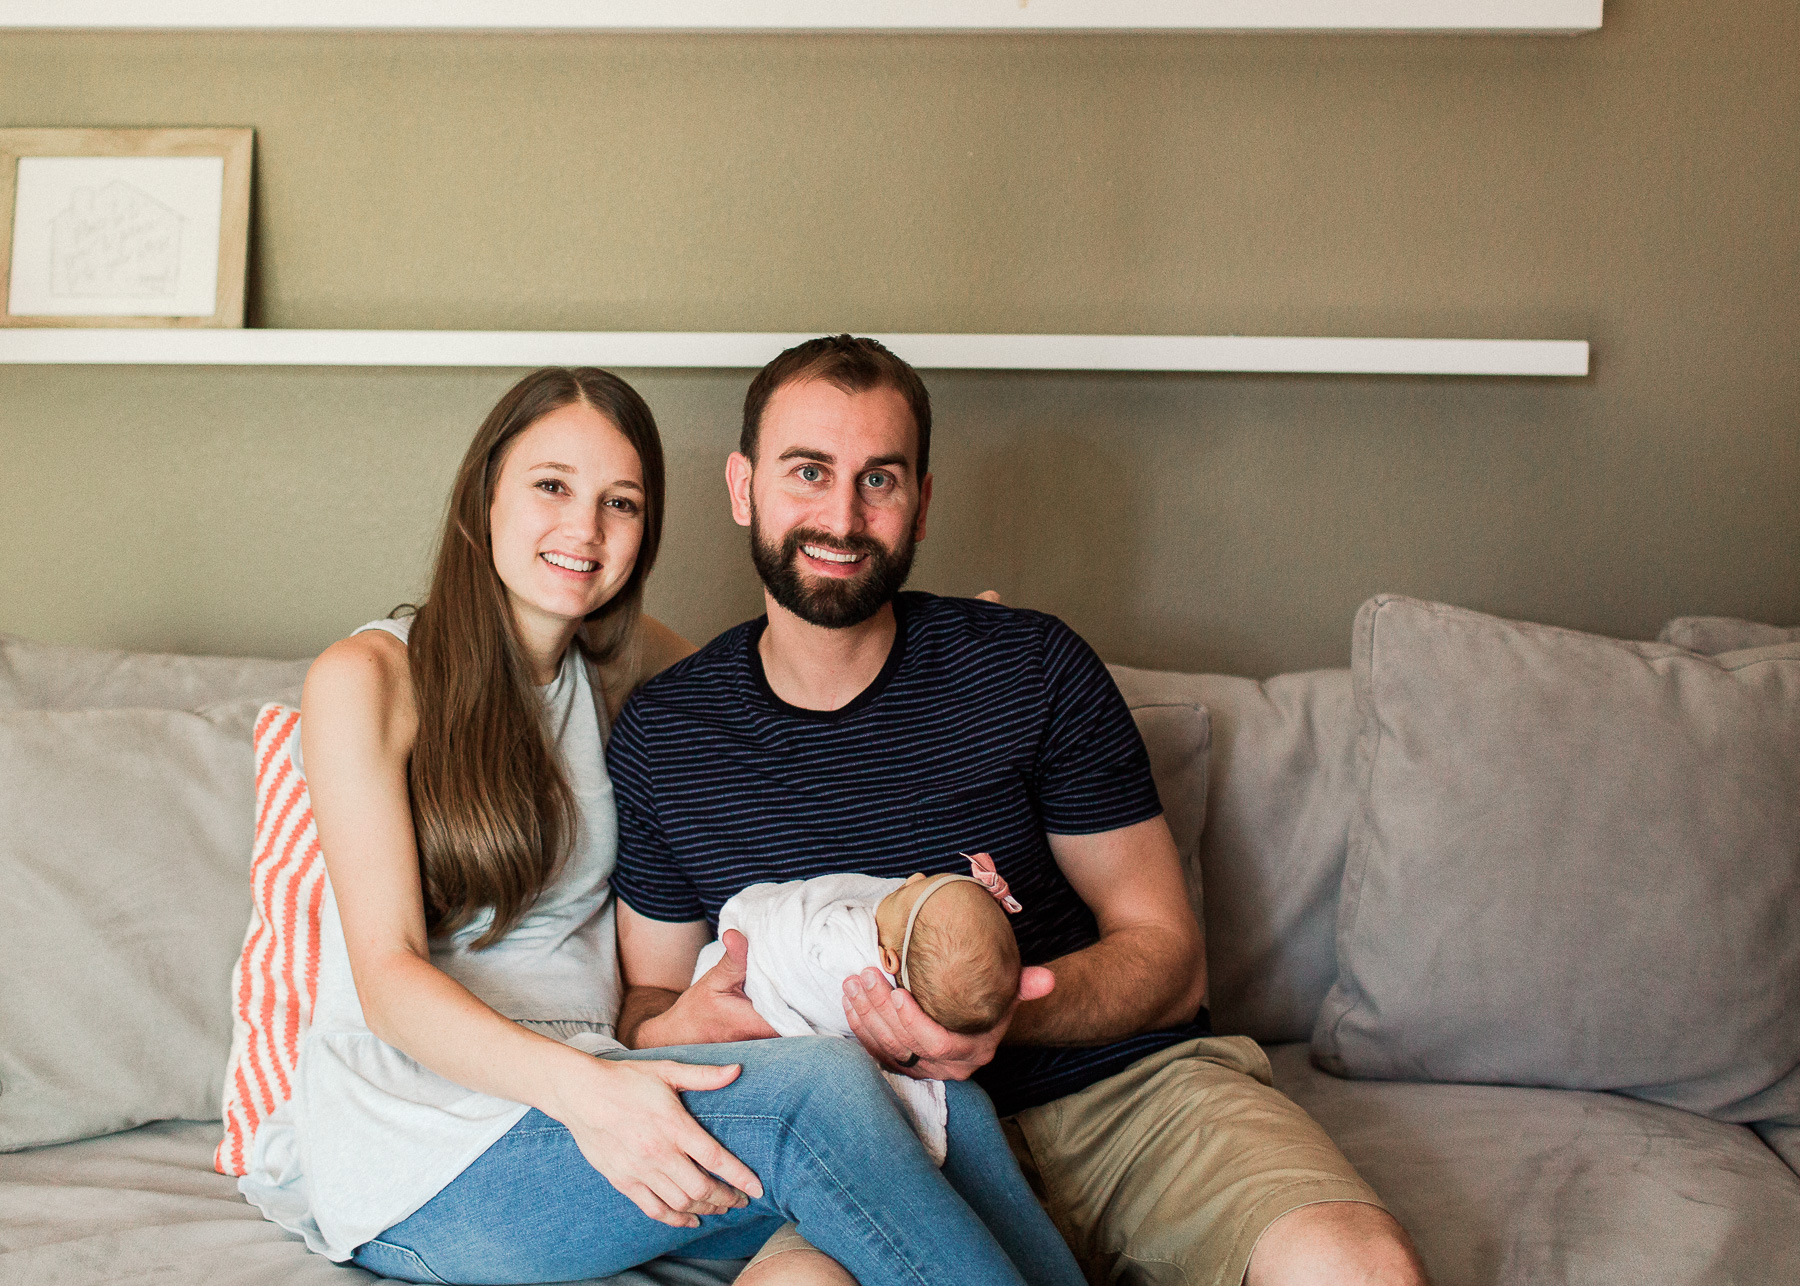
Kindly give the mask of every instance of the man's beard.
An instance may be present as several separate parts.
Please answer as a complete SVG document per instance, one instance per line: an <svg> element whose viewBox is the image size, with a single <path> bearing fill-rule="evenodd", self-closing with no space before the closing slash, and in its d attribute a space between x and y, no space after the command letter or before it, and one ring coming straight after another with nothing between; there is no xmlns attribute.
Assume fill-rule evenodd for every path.
<svg viewBox="0 0 1800 1286"><path fill-rule="evenodd" d="M839 629L856 626L871 618L898 593L910 574L916 544L909 530L901 546L892 550L863 534L838 539L815 529L799 528L790 531L778 545L765 539L753 504L750 540L753 563L765 587L779 605L808 623L826 628ZM801 544L813 544L833 551L865 555L856 575L848 578L806 577L799 565Z"/></svg>

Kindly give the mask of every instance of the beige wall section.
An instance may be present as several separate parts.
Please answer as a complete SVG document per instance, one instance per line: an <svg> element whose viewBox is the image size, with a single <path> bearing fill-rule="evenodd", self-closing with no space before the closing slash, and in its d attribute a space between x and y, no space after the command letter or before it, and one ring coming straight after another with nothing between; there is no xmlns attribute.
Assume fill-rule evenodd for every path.
<svg viewBox="0 0 1800 1286"><path fill-rule="evenodd" d="M1800 13L1788 0L1612 0L1603 32L1582 38L0 35L0 125L253 125L259 134L250 316L262 326L953 330L1442 335L1592 339L1597 373L1583 381L936 374L938 503L914 584L953 593L989 586L1067 617L1112 660L1254 673L1345 661L1355 604L1381 589L1635 636L1684 611L1800 622ZM469 433L515 372L0 367L0 630L92 643L302 654L416 591L447 479ZM632 372L663 422L673 464L670 536L651 602L682 630L703 637L756 609L754 587L718 481L745 374Z"/></svg>

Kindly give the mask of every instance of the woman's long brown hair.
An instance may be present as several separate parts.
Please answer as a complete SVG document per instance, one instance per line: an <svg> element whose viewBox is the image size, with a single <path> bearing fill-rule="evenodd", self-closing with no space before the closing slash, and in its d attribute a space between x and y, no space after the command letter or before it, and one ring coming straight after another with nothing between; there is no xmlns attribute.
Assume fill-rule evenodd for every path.
<svg viewBox="0 0 1800 1286"><path fill-rule="evenodd" d="M491 909L492 922L472 945L478 949L497 943L527 912L575 841L576 804L541 719L541 704L491 552L490 506L501 465L514 439L546 414L572 404L585 404L615 424L638 453L644 481L642 540L634 567L617 594L589 617L588 638L576 642L602 661L635 647L645 579L654 564L660 540L664 499L664 467L659 435L650 409L629 384L596 368L546 368L521 379L490 412L465 455L452 488L428 596L411 624L407 652L419 723L408 772L428 929L434 934L454 932Z"/></svg>

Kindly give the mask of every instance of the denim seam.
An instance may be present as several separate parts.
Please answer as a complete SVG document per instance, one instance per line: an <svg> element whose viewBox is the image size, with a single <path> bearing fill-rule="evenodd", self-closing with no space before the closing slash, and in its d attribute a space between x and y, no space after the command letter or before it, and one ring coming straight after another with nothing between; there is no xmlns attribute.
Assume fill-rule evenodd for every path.
<svg viewBox="0 0 1800 1286"><path fill-rule="evenodd" d="M424 1275L432 1283L437 1283L441 1286L448 1286L446 1280L434 1272L418 1253L410 1248L377 1238L373 1238L366 1244L379 1246L402 1257L403 1261Z"/></svg>
<svg viewBox="0 0 1800 1286"><path fill-rule="evenodd" d="M888 1245L890 1251L898 1258L902 1257L899 1248L866 1209L804 1137L783 1117L760 1114L739 1114L721 1111L695 1115L703 1124L710 1120L772 1122L784 1133L804 1148L821 1170L836 1186L849 1205L854 1208L873 1232ZM909 1261L906 1269L921 1286L928 1286L924 1278Z"/></svg>

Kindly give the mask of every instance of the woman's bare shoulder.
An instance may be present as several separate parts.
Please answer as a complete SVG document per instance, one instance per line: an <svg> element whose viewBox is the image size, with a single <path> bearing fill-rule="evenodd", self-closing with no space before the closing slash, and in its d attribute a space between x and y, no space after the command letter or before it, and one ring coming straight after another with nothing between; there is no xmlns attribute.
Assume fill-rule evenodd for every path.
<svg viewBox="0 0 1800 1286"><path fill-rule="evenodd" d="M333 644L318 656L308 671L302 702L303 717L310 723L320 720L336 728L362 728L388 735L402 732L408 744L416 724L412 683L405 643L383 631L364 631Z"/></svg>

